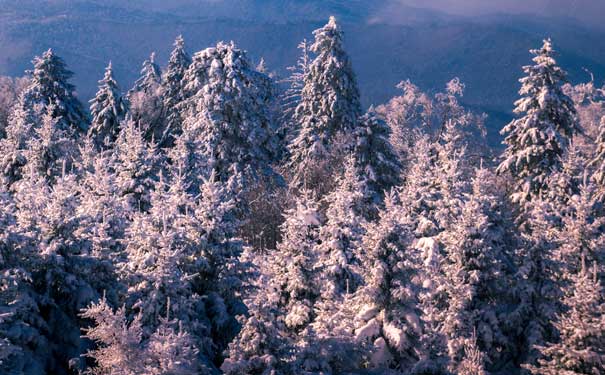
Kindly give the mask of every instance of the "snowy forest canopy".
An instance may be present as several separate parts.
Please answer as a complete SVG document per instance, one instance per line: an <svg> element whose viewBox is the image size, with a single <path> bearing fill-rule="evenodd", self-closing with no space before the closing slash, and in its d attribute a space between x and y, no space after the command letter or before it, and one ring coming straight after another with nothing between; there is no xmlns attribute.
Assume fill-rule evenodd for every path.
<svg viewBox="0 0 605 375"><path fill-rule="evenodd" d="M25 78L0 80L0 374L184 375L189 374L269 375L288 374L582 374L605 374L605 292L605 90L589 82L571 86L557 61L551 40L545 40L524 68L514 120L503 129L505 150L500 154L486 146L483 114L473 113L459 103L466 86L455 77L438 94L425 93L410 81L400 82L401 95L363 112L356 80L337 21L333 18L299 45L300 56L287 79L280 79L261 61L257 66L233 43L220 43L190 56L181 37L177 37L168 65L160 69L152 53L133 88L122 93L109 63L88 111L75 95L69 69L51 49L35 59Z"/></svg>

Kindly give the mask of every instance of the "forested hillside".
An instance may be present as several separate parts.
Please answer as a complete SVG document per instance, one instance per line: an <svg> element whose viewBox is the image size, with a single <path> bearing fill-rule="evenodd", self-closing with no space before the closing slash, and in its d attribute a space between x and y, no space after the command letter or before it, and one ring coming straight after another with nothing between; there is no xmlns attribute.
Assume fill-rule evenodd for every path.
<svg viewBox="0 0 605 375"><path fill-rule="evenodd" d="M348 54L341 25L332 17L298 45L298 60L285 74L278 75L262 60L255 60L234 42L220 42L193 54L182 35L176 38L166 64L159 64L151 47L132 86L119 81L109 60L92 99L86 104L76 95L72 71L52 48L35 57L23 79L0 78L0 374L190 375L390 374L411 375L605 374L605 89L593 81L570 83L554 40L546 39L530 51L511 51L525 56L512 120L502 130L503 146L497 150L487 142L486 115L461 101L467 91L464 80L453 76L443 80L440 90L426 92L410 79L399 82L396 95L365 110L353 60Z"/></svg>
<svg viewBox="0 0 605 375"><path fill-rule="evenodd" d="M170 46L176 35L183 34L192 50L200 50L221 41L235 41L240 48L248 51L250 60L257 64L263 57L268 70L284 78L288 76L287 67L294 64L297 54L296 45L324 23L330 15L337 15L347 36L345 43L356 70L363 109L382 103L398 93L396 86L401 80L410 79L424 91L434 94L443 90L443 83L457 76L468 86L460 102L478 112L488 113L487 126L490 146L500 146L499 130L512 119L512 103L515 99L520 69L526 62L526 52L547 37L553 37L561 53L560 60L575 83L591 79L584 68L593 73L600 87L605 78L605 51L602 41L605 37L605 28L598 28L569 19L535 15L516 15L496 14L477 17L453 15L433 9L422 9L403 5L405 0L175 0L171 1L139 0L122 1L92 0L0 0L0 75L20 76L29 68L31 57L51 47L62 57L75 73L73 80L78 89L77 96L85 102L97 92L94 77L101 76L108 61L112 60L115 76L124 86L131 86L137 78L139 63L153 51L157 52L157 62L166 65L170 54Z"/></svg>

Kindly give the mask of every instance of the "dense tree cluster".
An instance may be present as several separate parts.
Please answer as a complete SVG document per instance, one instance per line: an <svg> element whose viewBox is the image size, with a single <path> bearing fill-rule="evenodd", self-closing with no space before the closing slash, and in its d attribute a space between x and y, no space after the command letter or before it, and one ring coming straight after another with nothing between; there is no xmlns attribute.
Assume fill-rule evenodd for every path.
<svg viewBox="0 0 605 375"><path fill-rule="evenodd" d="M301 57L286 80L268 74L264 62L255 67L245 51L223 42L189 56L179 35L167 65L162 71L151 54L133 88L123 95L109 65L87 113L74 92L66 65L51 49L33 60L34 68L25 79L0 81L0 374L164 374L286 375L291 374L605 374L605 91L592 83L569 85L549 39L534 54L533 64L526 67L514 120L503 129L506 149L500 157L485 144L484 116L468 111L460 102L465 86L456 77L438 94L426 94L408 80L398 85L403 94L363 113L357 83L338 22L333 18L314 33L314 41L300 43Z"/></svg>

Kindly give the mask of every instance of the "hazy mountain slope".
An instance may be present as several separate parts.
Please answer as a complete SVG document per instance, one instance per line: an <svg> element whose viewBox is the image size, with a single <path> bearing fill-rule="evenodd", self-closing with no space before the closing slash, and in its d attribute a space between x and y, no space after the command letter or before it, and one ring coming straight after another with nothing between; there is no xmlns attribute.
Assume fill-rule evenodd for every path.
<svg viewBox="0 0 605 375"><path fill-rule="evenodd" d="M566 22L507 16L498 16L468 19L420 9L408 8L402 13L390 12L378 2L333 0L321 2L314 0L292 1L247 0L191 1L192 7L182 2L176 7L165 2L133 1L119 7L111 2L73 1L62 0L39 3L31 0L0 0L3 5L0 12L0 74L19 75L27 68L32 57L51 47L64 57L72 70L76 73L75 82L83 99L92 96L105 66L111 59L123 89L127 89L136 77L141 62L155 49L161 62L166 60L174 37L180 33L184 34L190 51L200 50L220 40L232 40L249 51L254 59L265 58L270 68L283 74L287 65L292 65L296 58L296 45L303 38L311 38L311 31L321 25L328 14L335 14L345 20L346 41L358 76L365 105L381 103L396 93L395 84L409 77L424 89L439 90L452 76L458 76L468 85L464 103L491 114L491 135L497 140L497 130L508 119L515 98L522 65L529 63L528 49L538 46L542 38L552 36L561 54L560 62L570 73L572 80L586 80L585 66L601 78L605 73L605 34L588 30Z"/></svg>

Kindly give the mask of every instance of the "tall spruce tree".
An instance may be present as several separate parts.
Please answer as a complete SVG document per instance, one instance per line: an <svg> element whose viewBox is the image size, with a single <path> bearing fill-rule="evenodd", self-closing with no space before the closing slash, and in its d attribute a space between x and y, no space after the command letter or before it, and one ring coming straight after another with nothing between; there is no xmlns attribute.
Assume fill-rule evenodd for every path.
<svg viewBox="0 0 605 375"><path fill-rule="evenodd" d="M32 107L37 104L41 105L44 107L53 106L52 116L58 121L58 127L70 134L74 134L84 132L88 129L88 119L81 102L77 98L75 92L75 87L68 81L74 74L67 69L63 60L50 49L43 53L41 57L35 57L33 61L34 69L28 72L30 76L30 81L29 85L24 92L22 99L27 100L27 105Z"/></svg>
<svg viewBox="0 0 605 375"><path fill-rule="evenodd" d="M360 118L358 125L355 130L354 152L358 167L365 177L374 203L380 202L384 194L400 184L401 165L397 155L395 153L389 139L391 131L386 122L379 118L372 106L365 115Z"/></svg>
<svg viewBox="0 0 605 375"><path fill-rule="evenodd" d="M274 124L269 113L269 105L273 99L273 87L268 76L254 70L245 52L237 48L233 43L227 44L221 42L215 47L209 48L194 55L192 63L184 77L187 100L185 104L186 116L183 130L199 141L205 164L203 173L207 176L214 170L220 180L226 181L232 170L240 171L245 177L257 177L270 171L270 166L277 154L277 138Z"/></svg>
<svg viewBox="0 0 605 375"><path fill-rule="evenodd" d="M444 274L444 289L447 294L447 304L442 329L446 336L452 371L456 372L466 361L469 350L478 350L493 364L498 363L500 354L508 349L510 343L502 332L499 321L502 317L507 299L507 286L504 264L507 260L505 230L502 226L504 220L497 203L497 199L489 189L494 177L487 169L480 169L474 179L472 195L468 197L463 205L460 216L455 220L451 228L441 233L439 237L444 246L445 258L442 267Z"/></svg>
<svg viewBox="0 0 605 375"><path fill-rule="evenodd" d="M153 52L148 59L144 61L140 72L140 76L127 94L130 110L130 116L144 132L144 136L147 141L155 141L156 143L162 140L163 130L163 123L162 119L163 109L163 103L161 89L161 84L162 80L161 71L155 60L155 52Z"/></svg>
<svg viewBox="0 0 605 375"><path fill-rule="evenodd" d="M394 369L403 370L412 366L420 359L419 341L423 330L419 317L418 296L420 286L417 282L418 260L411 248L411 236L397 194L391 193L385 198L385 207L379 212L379 220L371 225L363 241L365 268L365 286L359 290L356 300L358 311L355 334L358 342L370 344L371 349L365 359L370 362L370 366L379 369Z"/></svg>
<svg viewBox="0 0 605 375"><path fill-rule="evenodd" d="M174 42L174 47L167 65L162 75L162 82L163 110L164 132L162 136L163 143L159 139L160 144L167 142L171 145L175 140L171 139L182 132L182 122L181 109L178 107L184 98L184 84L183 79L186 71L191 63L191 58L185 49L185 41L180 34Z"/></svg>
<svg viewBox="0 0 605 375"><path fill-rule="evenodd" d="M560 168L560 158L566 149L569 139L578 131L577 116L572 100L564 94L561 87L566 81L566 74L557 64L554 58L555 54L550 40L546 40L540 49L530 51L536 56L533 60L536 65L524 66L524 72L528 75L520 80L522 87L519 92L522 97L516 103L515 114L524 116L510 122L501 132L506 137L504 142L507 146L501 163L498 168L499 173L511 173L515 181L515 190L512 196L513 200L520 203L530 200L548 188L546 184L547 178L552 171Z"/></svg>
<svg viewBox="0 0 605 375"><path fill-rule="evenodd" d="M554 324L559 332L559 339L554 343L550 343L540 347L541 357L538 361L538 365L526 367L534 374L547 375L558 375L562 374L577 375L586 375L599 374L605 372L605 304L604 291L598 276L598 268L596 262L592 271L588 268L583 258L581 270L572 276L572 283L569 287L564 302L568 310L560 315Z"/></svg>
<svg viewBox="0 0 605 375"><path fill-rule="evenodd" d="M294 120L298 122L299 130L289 146L290 158L289 165L291 169L293 184L299 188L315 189L325 175L331 174L329 169L334 167L325 161L333 162L334 153L344 152L336 144L343 141L342 137L350 137L361 114L361 108L357 83L349 58L344 49L342 31L335 18L331 17L328 23L323 27L314 31L315 40L310 49L316 55L305 76L300 102L295 111Z"/></svg>
<svg viewBox="0 0 605 375"><path fill-rule="evenodd" d="M111 61L105 71L104 78L99 83L99 89L95 97L90 102L90 110L92 117L91 125L89 129L89 134L95 141L98 147L109 147L116 139L120 130L120 125L127 111L127 106L121 95L118 85L113 76L113 70Z"/></svg>

